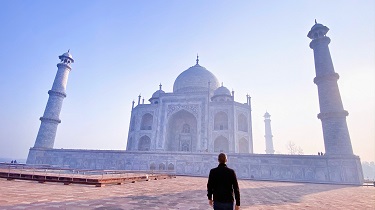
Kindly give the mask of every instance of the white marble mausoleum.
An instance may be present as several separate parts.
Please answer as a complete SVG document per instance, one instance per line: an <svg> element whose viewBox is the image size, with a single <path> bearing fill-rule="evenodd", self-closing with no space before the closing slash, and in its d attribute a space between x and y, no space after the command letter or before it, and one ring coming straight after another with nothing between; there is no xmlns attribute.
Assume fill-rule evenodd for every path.
<svg viewBox="0 0 375 210"><path fill-rule="evenodd" d="M215 75L199 64L199 60L197 55L196 64L181 73L174 82L173 92L169 93L162 90L162 86L155 92L149 100L150 104L145 104L143 99L141 103L141 96L138 97L138 103L135 107L133 102L127 147L127 151L172 151L195 152L218 152L241 153L253 153L251 109L250 97L247 95L247 104L239 103L234 100L234 91L230 92L229 89L220 84Z"/></svg>
<svg viewBox="0 0 375 210"><path fill-rule="evenodd" d="M220 84L217 78L209 71L200 65L198 57L195 65L182 72L174 82L173 92L166 92L162 90L162 86L154 93L146 105L139 95L137 105L133 102L129 129L127 150L103 150L57 149L53 148L58 124L62 122L59 118L62 107L69 73L74 60L69 51L58 57L60 61L57 65L58 69L52 88L48 93L49 97L34 146L30 148L26 164L44 164L81 169L101 169L143 171L160 171L179 175L208 176L209 170L217 165L217 156L220 151L228 154L228 165L235 170L239 178L246 179L343 184L361 185L363 181L363 175L359 156L354 155L346 119L348 112L344 109L337 83L339 76L335 71L328 46L331 40L326 34L330 30L325 26L316 22L307 35L311 39L310 46L314 53L315 69L316 76L313 81L317 85L318 91L320 112L317 116L322 122L323 139L325 148L325 155L286 155L274 154L269 112L265 114L266 154L254 154L253 147L251 109L250 96L245 104L238 103L234 99L234 92Z"/></svg>

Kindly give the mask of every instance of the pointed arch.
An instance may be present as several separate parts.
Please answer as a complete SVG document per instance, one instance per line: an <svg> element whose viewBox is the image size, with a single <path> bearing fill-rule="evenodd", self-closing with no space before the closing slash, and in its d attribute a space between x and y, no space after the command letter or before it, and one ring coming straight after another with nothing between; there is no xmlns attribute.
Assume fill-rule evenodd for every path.
<svg viewBox="0 0 375 210"><path fill-rule="evenodd" d="M168 170L174 170L174 165L171 163L169 163L168 168Z"/></svg>
<svg viewBox="0 0 375 210"><path fill-rule="evenodd" d="M149 114L151 113L147 113L142 116L140 131L141 130L152 130L153 119L153 115Z"/></svg>
<svg viewBox="0 0 375 210"><path fill-rule="evenodd" d="M197 120L195 116L191 113L183 109L171 115L168 121L167 130L166 141L166 145L165 147L167 151L193 151L197 143Z"/></svg>
<svg viewBox="0 0 375 210"><path fill-rule="evenodd" d="M221 111L217 113L216 113L214 117L214 130L228 130L228 116L225 112Z"/></svg>
<svg viewBox="0 0 375 210"><path fill-rule="evenodd" d="M183 126L182 134L183 133L190 133L190 125L185 123Z"/></svg>
<svg viewBox="0 0 375 210"><path fill-rule="evenodd" d="M150 150L151 142L150 138L147 136L146 135L142 136L139 140L138 145L138 150L141 151L148 151Z"/></svg>
<svg viewBox="0 0 375 210"><path fill-rule="evenodd" d="M229 142L227 138L223 136L220 136L216 138L214 142L214 152L228 152L229 150Z"/></svg>

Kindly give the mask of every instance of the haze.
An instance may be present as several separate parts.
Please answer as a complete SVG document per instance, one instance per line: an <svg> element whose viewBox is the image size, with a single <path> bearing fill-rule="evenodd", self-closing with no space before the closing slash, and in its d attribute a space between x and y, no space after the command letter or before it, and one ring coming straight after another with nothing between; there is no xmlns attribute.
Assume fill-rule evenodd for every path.
<svg viewBox="0 0 375 210"><path fill-rule="evenodd" d="M183 71L195 64L196 54L200 54L200 64L213 73L227 88L235 90L235 101L246 102L246 93L252 96L254 148L254 153L265 153L264 125L263 116L266 110L271 114L274 147L277 153L287 153L287 144L290 140L302 148L305 154L316 154L324 151L323 137L320 120L316 117L319 112L317 86L312 82L315 75L313 52L309 47L310 40L306 35L314 23L314 19L330 28L328 35L331 39L330 49L335 69L340 76L338 82L344 107L349 113L347 120L354 152L363 161L375 161L375 27L375 1L138 1L7 1L2 3L3 10L0 14L0 22L2 26L0 60L2 65L0 80L0 157L26 158L29 148L33 146L48 97L57 69L58 57L69 49L75 59L67 86L67 97L64 101L60 118L62 122L58 127L55 148L107 149L125 150L132 100L136 100L140 93L146 102L162 83L165 92L172 92L174 79Z"/></svg>

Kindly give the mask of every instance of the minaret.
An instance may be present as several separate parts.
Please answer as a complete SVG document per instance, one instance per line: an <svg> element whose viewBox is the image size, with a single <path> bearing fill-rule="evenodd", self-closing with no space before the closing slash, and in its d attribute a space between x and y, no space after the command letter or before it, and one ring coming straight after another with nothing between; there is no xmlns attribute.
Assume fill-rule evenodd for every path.
<svg viewBox="0 0 375 210"><path fill-rule="evenodd" d="M249 133L251 142L250 147L249 153L253 153L254 149L253 151L253 140L252 125L252 111L251 98L249 94L247 94L247 104L249 107Z"/></svg>
<svg viewBox="0 0 375 210"><path fill-rule="evenodd" d="M314 52L315 67L316 75L313 82L318 86L318 91L320 110L318 117L322 122L323 136L324 136L325 152L326 155L352 155L353 153L351 142L346 121L346 117L348 116L348 112L344 110L337 82L339 75L334 70L332 61L328 45L331 40L326 35L330 28L315 22L315 25L312 27L307 36L311 39L310 47Z"/></svg>
<svg viewBox="0 0 375 210"><path fill-rule="evenodd" d="M66 87L68 79L69 72L71 71L71 63L75 63L69 51L58 57L61 61L57 65L58 68L53 85L51 90L48 91L49 96L47 104L43 115L40 119L41 123L35 143L34 148L53 148L57 129L58 124L62 122L59 117L61 110L63 101L66 96Z"/></svg>
<svg viewBox="0 0 375 210"><path fill-rule="evenodd" d="M273 137L271 129L271 123L270 116L271 116L267 111L264 116L265 120L264 119L265 125L265 131L266 149L266 154L274 154L273 142L272 137Z"/></svg>

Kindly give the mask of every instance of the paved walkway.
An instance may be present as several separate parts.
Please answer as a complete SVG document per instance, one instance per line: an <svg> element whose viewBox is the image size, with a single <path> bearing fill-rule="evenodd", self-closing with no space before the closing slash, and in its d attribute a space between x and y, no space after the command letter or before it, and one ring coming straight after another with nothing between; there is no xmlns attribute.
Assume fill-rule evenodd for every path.
<svg viewBox="0 0 375 210"><path fill-rule="evenodd" d="M118 210L122 209L129 210L134 209L138 210L159 209L205 210L209 208L206 196L206 186L207 178L189 177L179 177L171 179L146 181L119 185L106 186L101 188L83 185L65 185L57 183L41 183L17 180L9 181L0 178L0 209L70 209L75 210L88 209L105 210L103 209ZM316 184L239 180L241 196L241 209L357 209L366 209L375 210L375 187Z"/></svg>

